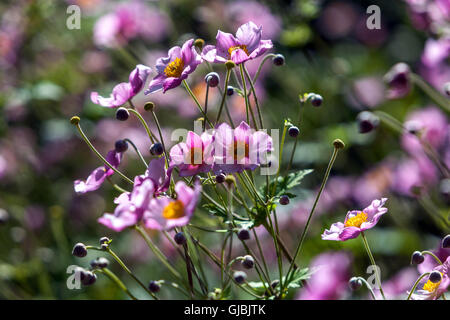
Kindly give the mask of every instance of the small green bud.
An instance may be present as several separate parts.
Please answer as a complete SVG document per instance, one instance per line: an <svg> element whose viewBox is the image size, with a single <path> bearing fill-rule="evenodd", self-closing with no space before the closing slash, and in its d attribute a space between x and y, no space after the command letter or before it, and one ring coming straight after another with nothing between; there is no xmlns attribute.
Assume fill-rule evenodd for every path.
<svg viewBox="0 0 450 320"><path fill-rule="evenodd" d="M70 119L70 123L74 125L78 125L80 121L80 117L76 116L74 116Z"/></svg>
<svg viewBox="0 0 450 320"><path fill-rule="evenodd" d="M345 147L345 143L340 139L335 139L333 142L333 146L337 149L343 149Z"/></svg>

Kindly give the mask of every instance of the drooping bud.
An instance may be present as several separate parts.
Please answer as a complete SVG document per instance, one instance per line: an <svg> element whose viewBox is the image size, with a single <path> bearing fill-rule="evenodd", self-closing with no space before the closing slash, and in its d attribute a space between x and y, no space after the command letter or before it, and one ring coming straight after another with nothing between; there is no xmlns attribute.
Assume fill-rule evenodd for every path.
<svg viewBox="0 0 450 320"><path fill-rule="evenodd" d="M253 257L249 255L246 255L242 261L241 263L243 267L247 269L251 269L253 268L255 263Z"/></svg>
<svg viewBox="0 0 450 320"><path fill-rule="evenodd" d="M80 121L80 117L76 116L74 116L70 119L70 123L74 125L78 125Z"/></svg>
<svg viewBox="0 0 450 320"><path fill-rule="evenodd" d="M442 248L450 248L450 234L448 235L447 235L443 238L442 243Z"/></svg>
<svg viewBox="0 0 450 320"><path fill-rule="evenodd" d="M418 265L424 262L424 258L423 254L419 251L414 251L411 257L411 264L412 264Z"/></svg>
<svg viewBox="0 0 450 320"><path fill-rule="evenodd" d="M239 240L243 241L251 239L250 238L250 233L248 229L247 228L243 228L239 230L237 234Z"/></svg>
<svg viewBox="0 0 450 320"><path fill-rule="evenodd" d="M204 79L205 79L205 82L211 87L216 87L219 85L220 79L219 75L215 72L211 72L207 74Z"/></svg>
<svg viewBox="0 0 450 320"><path fill-rule="evenodd" d="M127 141L123 140L117 140L115 143L115 151L118 153L122 153L128 150L128 145Z"/></svg>
<svg viewBox="0 0 450 320"><path fill-rule="evenodd" d="M225 62L225 65L228 70L230 70L234 68L235 66L236 68L236 64L231 60L229 60Z"/></svg>
<svg viewBox="0 0 450 320"><path fill-rule="evenodd" d="M187 240L183 232L179 232L177 233L176 233L174 237L174 241L179 245L183 245L186 244Z"/></svg>
<svg viewBox="0 0 450 320"><path fill-rule="evenodd" d="M86 271L85 273L85 277L82 281L82 284L86 286L89 286L95 283L97 279L97 277L94 273L90 271Z"/></svg>
<svg viewBox="0 0 450 320"><path fill-rule="evenodd" d="M366 111L362 111L364 112L359 113L357 117L357 121L360 133L367 133L373 130L378 127L380 121L378 117L374 114L372 112Z"/></svg>
<svg viewBox="0 0 450 320"><path fill-rule="evenodd" d="M233 275L234 280L239 284L243 284L245 281L247 277L246 273L242 271L235 271Z"/></svg>
<svg viewBox="0 0 450 320"><path fill-rule="evenodd" d="M129 117L129 112L126 108L122 107L121 107L117 109L116 114L116 119L120 121L126 121Z"/></svg>
<svg viewBox="0 0 450 320"><path fill-rule="evenodd" d="M397 63L391 68L389 72L385 75L384 80L387 84L389 88L387 95L389 99L395 99L400 98L406 96L409 92L411 88L410 73L410 69L408 65L404 63Z"/></svg>
<svg viewBox="0 0 450 320"><path fill-rule="evenodd" d="M101 237L99 240L99 244L101 245L105 243L109 243L111 240L107 237Z"/></svg>
<svg viewBox="0 0 450 320"><path fill-rule="evenodd" d="M352 277L349 281L349 286L352 291L356 291L357 290L362 286L362 282L359 278L355 277Z"/></svg>
<svg viewBox="0 0 450 320"><path fill-rule="evenodd" d="M345 143L340 139L335 139L333 142L333 144L334 148L339 149L343 149L345 147Z"/></svg>
<svg viewBox="0 0 450 320"><path fill-rule="evenodd" d="M288 205L290 201L289 197L285 195L282 195L279 200L279 203L282 205Z"/></svg>
<svg viewBox="0 0 450 320"><path fill-rule="evenodd" d="M221 174L216 175L215 179L216 183L220 184L224 182L225 182L226 177L224 173L219 173Z"/></svg>
<svg viewBox="0 0 450 320"><path fill-rule="evenodd" d="M152 102L147 102L146 104L145 102L144 109L144 110L152 112L153 110L154 112L155 104Z"/></svg>
<svg viewBox="0 0 450 320"><path fill-rule="evenodd" d="M233 86L228 86L227 89L227 95L230 96L234 94L234 90L235 91Z"/></svg>
<svg viewBox="0 0 450 320"><path fill-rule="evenodd" d="M149 285L148 286L149 290L153 293L155 293L159 292L161 287L158 281L150 281Z"/></svg>
<svg viewBox="0 0 450 320"><path fill-rule="evenodd" d="M82 243L78 243L73 247L72 254L73 255L81 258L86 256L87 254L87 250L86 246Z"/></svg>
<svg viewBox="0 0 450 320"><path fill-rule="evenodd" d="M311 103L314 107L318 107L322 105L323 101L323 99L321 95L315 94L311 97Z"/></svg>
<svg viewBox="0 0 450 320"><path fill-rule="evenodd" d="M288 130L289 137L290 136L294 138L296 138L299 134L299 128L295 126L291 126Z"/></svg>
<svg viewBox="0 0 450 320"><path fill-rule="evenodd" d="M277 66L281 66L285 64L285 58L282 54L278 54L276 55L272 58L272 60L273 64Z"/></svg>
<svg viewBox="0 0 450 320"><path fill-rule="evenodd" d="M164 149L161 143L157 142L158 143L154 143L150 148L150 153L155 156L159 156L159 155L163 154L164 150Z"/></svg>
<svg viewBox="0 0 450 320"><path fill-rule="evenodd" d="M441 281L442 280L442 276L441 272L440 272L436 270L435 270L431 272L429 276L429 280L433 283L437 283Z"/></svg>

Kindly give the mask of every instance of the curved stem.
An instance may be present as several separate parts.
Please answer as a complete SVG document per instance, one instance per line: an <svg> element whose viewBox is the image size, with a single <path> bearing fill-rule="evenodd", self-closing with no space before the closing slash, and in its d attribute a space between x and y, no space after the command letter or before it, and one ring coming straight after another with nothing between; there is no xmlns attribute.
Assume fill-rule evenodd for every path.
<svg viewBox="0 0 450 320"><path fill-rule="evenodd" d="M366 238L364 233L362 230L361 235L362 239L366 250L367 252L372 265L374 266L378 266L377 265L372 254ZM377 280L380 292L384 300L386 300L381 284L381 280L379 275L377 271L375 272L376 280Z"/></svg>
<svg viewBox="0 0 450 320"><path fill-rule="evenodd" d="M420 281L426 276L430 275L430 272L425 272L427 273L424 273L420 276L419 277L414 284L406 300L410 300L410 299L412 295L416 289Z"/></svg>
<svg viewBox="0 0 450 320"><path fill-rule="evenodd" d="M169 166L169 159L167 153L166 147L165 146L163 137L161 128L157 117L155 112L153 111L152 110L152 115L154 119L160 137L161 145L162 143L165 158L166 168L170 167Z"/></svg>
<svg viewBox="0 0 450 320"><path fill-rule="evenodd" d="M155 143L155 139L153 134L147 124L145 120L140 113L136 110L132 108L127 108L128 111L134 113L140 121L144 127L152 143Z"/></svg>
<svg viewBox="0 0 450 320"><path fill-rule="evenodd" d="M126 138L122 140L126 141L131 144L133 148L145 166L146 169L148 166L145 160L137 147L130 139Z"/></svg>
<svg viewBox="0 0 450 320"><path fill-rule="evenodd" d="M443 265L443 264L439 258L433 253L429 251L426 250L421 252L423 254L427 254L433 257L439 265Z"/></svg>
<svg viewBox="0 0 450 320"><path fill-rule="evenodd" d="M247 78L250 84L252 92L257 110L261 129L264 128L262 114L258 101L254 84L246 67L244 66L243 68Z"/></svg>
<svg viewBox="0 0 450 320"><path fill-rule="evenodd" d="M186 80L183 80L183 83L190 96L191 96L195 103L197 107L203 116L206 121L207 121L211 128L214 128L213 124L211 122L208 118L200 103L194 93L193 93Z"/></svg>
<svg viewBox="0 0 450 320"><path fill-rule="evenodd" d="M263 59L260 64L255 75L253 79L253 83L256 83L257 78L258 78L262 68L264 64L268 59L273 57L277 55L272 53L271 54L267 54Z"/></svg>
<svg viewBox="0 0 450 320"><path fill-rule="evenodd" d="M371 295L373 299L373 300L377 300L375 295L369 283L362 277L356 277L359 279L364 283L371 294Z"/></svg>
<svg viewBox="0 0 450 320"><path fill-rule="evenodd" d="M240 66L240 73L243 87L243 91L246 107L246 115L248 125L249 123L249 111L252 117L252 120L254 124L256 130L258 130L258 126L255 119L253 111L249 102L247 91L247 87L243 69L244 69L243 63L242 63L238 66Z"/></svg>
<svg viewBox="0 0 450 320"><path fill-rule="evenodd" d="M96 149L87 137L81 128L79 122L76 126L80 134L84 140L88 145L90 148L104 164L110 168L124 179L130 183L134 185L133 181L111 165Z"/></svg>
<svg viewBox="0 0 450 320"><path fill-rule="evenodd" d="M216 120L216 126L218 122L219 122L222 111L225 104L227 93L227 89L231 72L231 69L227 69L226 75L222 97L221 103L219 109Z"/></svg>
<svg viewBox="0 0 450 320"><path fill-rule="evenodd" d="M412 81L416 84L438 105L447 112L450 112L450 102L424 80L418 75L413 73L412 72L410 76Z"/></svg>
<svg viewBox="0 0 450 320"><path fill-rule="evenodd" d="M96 272L99 272L105 275L121 289L133 300L138 300L128 289L124 284L113 272L106 268L101 269L103 270L96 270Z"/></svg>

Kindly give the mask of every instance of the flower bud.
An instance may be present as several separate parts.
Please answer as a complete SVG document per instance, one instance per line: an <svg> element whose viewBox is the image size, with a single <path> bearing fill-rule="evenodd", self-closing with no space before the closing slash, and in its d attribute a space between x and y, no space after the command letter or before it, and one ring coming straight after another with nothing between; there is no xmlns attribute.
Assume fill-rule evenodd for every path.
<svg viewBox="0 0 450 320"><path fill-rule="evenodd" d="M343 149L345 147L345 143L340 139L335 139L333 142L333 144L334 148L339 149Z"/></svg>
<svg viewBox="0 0 450 320"><path fill-rule="evenodd" d="M179 245L183 245L186 244L187 240L183 232L179 232L177 233L176 233L174 237L174 241Z"/></svg>
<svg viewBox="0 0 450 320"><path fill-rule="evenodd" d="M126 108L122 107L121 107L117 109L116 114L116 119L120 121L126 121L129 117L129 112Z"/></svg>
<svg viewBox="0 0 450 320"><path fill-rule="evenodd" d="M73 248L72 255L73 255L77 257L85 257L87 254L87 250L86 246L82 243L77 243Z"/></svg>
<svg viewBox="0 0 450 320"><path fill-rule="evenodd" d="M229 174L228 175L227 174L225 178L225 182L227 186L227 187L231 188L232 187L236 184L236 180L234 176Z"/></svg>
<svg viewBox="0 0 450 320"><path fill-rule="evenodd" d="M357 290L362 286L362 282L359 278L355 277L352 277L349 281L349 286L352 291L356 291Z"/></svg>
<svg viewBox="0 0 450 320"><path fill-rule="evenodd" d="M162 144L158 142L156 143L154 143L150 148L150 153L155 156L159 156L159 155L163 154L164 150Z"/></svg>
<svg viewBox="0 0 450 320"><path fill-rule="evenodd" d="M7 211L1 208L0 209L0 225L5 224L6 224L6 223L9 219L9 215Z"/></svg>
<svg viewBox="0 0 450 320"><path fill-rule="evenodd" d="M84 268L80 267L76 267L74 271L75 277L78 279L82 282L87 278L87 272Z"/></svg>
<svg viewBox="0 0 450 320"><path fill-rule="evenodd" d="M444 91L447 96L450 96L450 82L448 82L444 84Z"/></svg>
<svg viewBox="0 0 450 320"><path fill-rule="evenodd" d="M239 230L237 234L238 239L242 241L249 240L250 238L250 233L248 229L247 228L243 228Z"/></svg>
<svg viewBox="0 0 450 320"><path fill-rule="evenodd" d="M86 286L89 286L95 283L97 279L97 277L94 273L90 271L87 271L86 270L84 279L82 280L82 284Z"/></svg>
<svg viewBox="0 0 450 320"><path fill-rule="evenodd" d="M234 94L234 87L232 86L227 86L227 95L230 96Z"/></svg>
<svg viewBox="0 0 450 320"><path fill-rule="evenodd" d="M411 257L411 264L412 264L418 265L424 262L424 258L423 254L419 251L414 251Z"/></svg>
<svg viewBox="0 0 450 320"><path fill-rule="evenodd" d="M216 87L219 85L220 79L219 75L215 72L211 72L207 74L204 79L205 79L205 82L211 87Z"/></svg>
<svg viewBox="0 0 450 320"><path fill-rule="evenodd" d="M236 68L236 64L231 60L229 60L225 62L225 65L228 70L230 70L234 68L235 66Z"/></svg>
<svg viewBox="0 0 450 320"><path fill-rule="evenodd" d="M315 94L311 97L311 103L314 107L318 107L322 105L323 99L321 95Z"/></svg>
<svg viewBox="0 0 450 320"><path fill-rule="evenodd" d="M245 281L247 277L246 273L242 271L235 271L233 275L234 280L239 284L243 284Z"/></svg>
<svg viewBox="0 0 450 320"><path fill-rule="evenodd" d="M273 289L277 287L279 284L279 280L273 280L270 285L271 285L271 286Z"/></svg>
<svg viewBox="0 0 450 320"><path fill-rule="evenodd" d="M203 39L199 38L194 41L194 46L200 49L201 51L204 46L205 42Z"/></svg>
<svg viewBox="0 0 450 320"><path fill-rule="evenodd" d="M299 131L298 127L294 126L291 126L288 130L289 137L290 136L292 137L295 138L299 135Z"/></svg>
<svg viewBox="0 0 450 320"><path fill-rule="evenodd" d="M128 145L127 141L123 140L117 140L115 143L115 151L118 153L122 153L128 150Z"/></svg>
<svg viewBox="0 0 450 320"><path fill-rule="evenodd" d="M100 245L101 249L101 250L106 251L108 250L109 246L109 244L108 243L104 243Z"/></svg>
<svg viewBox="0 0 450 320"><path fill-rule="evenodd" d="M443 238L442 243L442 248L450 248L450 234L448 235L447 235Z"/></svg>
<svg viewBox="0 0 450 320"><path fill-rule="evenodd" d="M279 200L279 203L282 205L288 205L290 201L288 196L284 195L282 195Z"/></svg>
<svg viewBox="0 0 450 320"><path fill-rule="evenodd" d="M98 257L90 262L91 267L94 268L106 268L109 264L109 260L103 257Z"/></svg>
<svg viewBox="0 0 450 320"><path fill-rule="evenodd" d="M74 125L78 125L80 121L80 118L78 116L74 116L70 119L70 123Z"/></svg>
<svg viewBox="0 0 450 320"><path fill-rule="evenodd" d="M273 64L277 66L281 66L285 64L285 58L282 54L278 54L276 55L272 58L272 60Z"/></svg>
<svg viewBox="0 0 450 320"><path fill-rule="evenodd" d="M361 133L367 133L378 127L379 123L379 118L371 112L367 111L362 111L364 112L359 113L357 117L357 120L360 134Z"/></svg>
<svg viewBox="0 0 450 320"><path fill-rule="evenodd" d="M397 63L391 68L389 72L385 75L384 80L388 85L389 89L387 95L389 99L393 99L400 98L406 96L409 92L411 87L410 74L410 69L408 65L404 63Z"/></svg>
<svg viewBox="0 0 450 320"><path fill-rule="evenodd" d="M150 111L150 112L154 111L155 105L153 102L147 102L146 104L145 102L144 109L146 111Z"/></svg>
<svg viewBox="0 0 450 320"><path fill-rule="evenodd" d="M109 244L110 240L108 237L101 237L99 240L99 244L101 245L105 243Z"/></svg>
<svg viewBox="0 0 450 320"><path fill-rule="evenodd" d="M253 257L249 255L246 255L242 261L241 263L243 267L247 269L251 269L253 268L255 263Z"/></svg>
<svg viewBox="0 0 450 320"><path fill-rule="evenodd" d="M439 271L435 270L431 272L429 276L429 280L433 283L437 283L441 281L442 279L442 275Z"/></svg>
<svg viewBox="0 0 450 320"><path fill-rule="evenodd" d="M220 184L224 182L225 182L226 177L225 174L221 173L217 175L216 175L215 179L216 183Z"/></svg>
<svg viewBox="0 0 450 320"><path fill-rule="evenodd" d="M150 281L149 285L148 286L149 290L153 293L155 293L159 292L161 287L159 283L160 282L154 281Z"/></svg>

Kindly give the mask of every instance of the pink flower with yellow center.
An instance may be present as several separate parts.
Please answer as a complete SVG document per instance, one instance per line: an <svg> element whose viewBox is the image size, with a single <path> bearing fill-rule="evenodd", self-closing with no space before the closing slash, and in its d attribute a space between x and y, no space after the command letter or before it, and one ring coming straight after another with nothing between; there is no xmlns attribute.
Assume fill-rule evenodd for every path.
<svg viewBox="0 0 450 320"><path fill-rule="evenodd" d="M239 27L236 33L236 37L229 33L226 33L219 30L216 37L216 46L210 45L205 46L202 52L202 58L207 61L214 63L224 63L228 60L232 60L236 64L240 64L246 61L254 59L260 56L273 47L272 40L262 40L262 26L259 27L254 23L250 21Z"/></svg>
<svg viewBox="0 0 450 320"><path fill-rule="evenodd" d="M322 239L325 240L344 241L355 238L363 231L373 228L378 222L382 215L384 215L388 210L387 208L383 207L388 198L383 198L380 200L373 200L371 205L361 211L356 210L350 211L347 214L344 223L340 222L332 224L329 230L325 230L322 235Z"/></svg>
<svg viewBox="0 0 450 320"><path fill-rule="evenodd" d="M146 228L157 230L169 230L175 227L181 227L188 224L194 212L200 197L201 185L199 181L196 182L193 190L182 181L180 181L175 185L176 199L173 199L165 196L152 199L148 209L144 215L144 223Z"/></svg>

